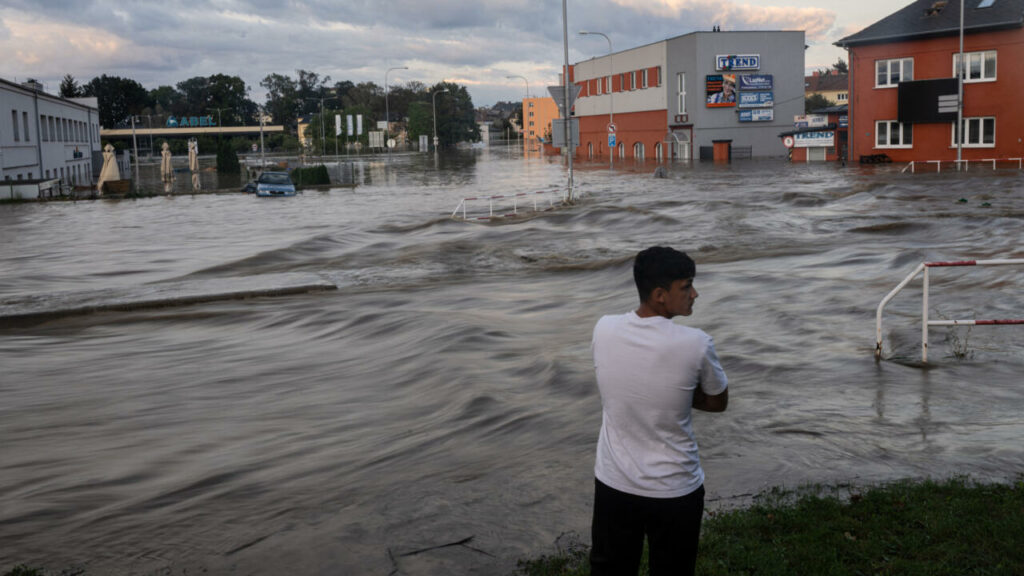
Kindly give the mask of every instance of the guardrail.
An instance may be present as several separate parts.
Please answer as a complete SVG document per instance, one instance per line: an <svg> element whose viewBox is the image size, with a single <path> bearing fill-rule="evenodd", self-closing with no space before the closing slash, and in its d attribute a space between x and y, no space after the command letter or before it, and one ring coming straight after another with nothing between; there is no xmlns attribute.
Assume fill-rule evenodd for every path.
<svg viewBox="0 0 1024 576"><path fill-rule="evenodd" d="M961 320L942 320L932 321L928 320L929 291L929 269L935 267L988 266L1011 265L1024 265L1024 259L994 259L990 260L976 260L925 262L920 264L881 301L876 312L876 345L875 354L876 360L881 358L882 350L882 313L885 306L908 284L919 274L923 271L922 334L922 362L927 364L928 340L928 327L938 325L1005 325L1024 324L1024 319Z"/></svg>
<svg viewBox="0 0 1024 576"><path fill-rule="evenodd" d="M541 195L548 195L548 208L554 207L556 198L560 203L565 201L565 194L557 190L542 191L504 195L479 196L462 198L450 217L456 218L461 210L463 220L489 220L495 218L515 217L519 214L519 202L524 199L531 202L533 211L538 211L538 200L544 200ZM485 200L488 204L487 216L467 216L467 206L469 202L481 202ZM500 214L495 213L495 201L498 201ZM505 210L511 208L512 212L501 212L503 205ZM507 206L510 201L512 206Z"/></svg>
<svg viewBox="0 0 1024 576"><path fill-rule="evenodd" d="M941 167L943 163L951 164L958 172L963 165L963 171L968 171L971 162L982 163L991 163L992 170L996 170L998 162L1010 163L1017 162L1017 170L1024 168L1024 159L1020 158L1009 158L999 159L992 158L988 159L970 160L965 159L959 160L940 160L912 161L900 171L904 173L908 170L915 174L917 164L923 164L927 165L934 164L936 169L936 173L941 172Z"/></svg>

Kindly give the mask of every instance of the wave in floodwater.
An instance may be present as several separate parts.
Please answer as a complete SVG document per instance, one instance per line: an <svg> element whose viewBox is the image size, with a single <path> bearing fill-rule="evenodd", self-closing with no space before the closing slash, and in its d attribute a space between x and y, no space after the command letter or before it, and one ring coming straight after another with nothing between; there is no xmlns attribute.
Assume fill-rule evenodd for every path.
<svg viewBox="0 0 1024 576"><path fill-rule="evenodd" d="M987 479L1010 478L1022 469L1024 334L1019 327L933 328L928 366L920 364L921 285L914 281L886 308L883 329L885 361L874 362L875 307L921 261L1024 257L1024 197L1018 172L905 176L892 169L787 164L780 161L737 162L729 166L671 165L667 178L652 178L654 164L584 165L576 171L580 203L492 223L456 221L448 217L463 198L559 188L566 177L559 162L492 150L437 158L397 154L390 163L359 161L360 185L267 202L242 194L174 196L126 201L0 205L0 242L19 249L0 252L0 312L24 305L46 314L24 323L0 322L0 568L18 563L107 574L150 574L160 570L226 573L509 573L519 558L545 553L564 532L588 535L594 447L601 416L588 343L596 319L636 306L630 265L635 251L656 243L686 249L698 262L696 313L684 321L712 333L733 389L728 413L694 417L712 505L730 505L765 487L810 482L869 482L964 473ZM1019 317L1021 267L932 270L929 299L932 318ZM90 303L122 303L69 313Z"/></svg>

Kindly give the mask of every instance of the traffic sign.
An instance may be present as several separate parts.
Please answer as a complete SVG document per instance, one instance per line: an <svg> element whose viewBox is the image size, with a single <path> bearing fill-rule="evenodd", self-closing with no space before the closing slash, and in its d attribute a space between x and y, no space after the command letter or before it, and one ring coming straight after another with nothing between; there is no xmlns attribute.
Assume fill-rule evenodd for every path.
<svg viewBox="0 0 1024 576"><path fill-rule="evenodd" d="M793 137L791 136L787 136L783 138L783 145L787 148L791 148L794 146L795 142Z"/></svg>
<svg viewBox="0 0 1024 576"><path fill-rule="evenodd" d="M610 123L607 125L607 129L609 134L613 134L616 132L617 128L615 124L614 123Z"/></svg>
<svg viewBox="0 0 1024 576"><path fill-rule="evenodd" d="M614 133L610 133L608 136L608 144L609 148L615 148L616 146L616 137Z"/></svg>

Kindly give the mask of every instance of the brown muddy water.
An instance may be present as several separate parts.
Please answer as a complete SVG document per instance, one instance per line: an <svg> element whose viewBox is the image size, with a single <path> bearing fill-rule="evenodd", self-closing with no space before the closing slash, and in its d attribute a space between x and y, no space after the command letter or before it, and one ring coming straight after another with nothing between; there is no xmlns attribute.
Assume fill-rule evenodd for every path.
<svg viewBox="0 0 1024 576"><path fill-rule="evenodd" d="M728 413L695 415L711 506L728 505L766 487L819 483L858 483L959 474L1002 481L1024 473L1024 326L933 329L929 367L919 365L921 282L915 281L885 311L885 360L874 361L874 307L918 263L926 260L1024 258L1024 177L1015 170L910 176L892 167L793 165L775 160L670 166L668 179L651 178L655 165L582 166L575 175L584 196L579 205L504 224L472 224L448 218L461 197L557 189L566 181L560 163L493 149L442 156L395 155L390 161L358 159L359 186L267 200L239 193L167 196L133 200L0 205L0 308L32 307L52 314L26 323L0 319L0 571L19 563L90 574L508 574L518 559L551 552L564 532L589 542L593 454L601 417L588 342L597 317L635 306L629 261L638 249L661 243L689 251L698 262L696 313L685 321L713 334L732 389ZM1024 268L946 268L932 272L931 314L950 318L1018 318L1024 315ZM292 275L328 280L337 290L191 303L64 314L78 298L137 301L163 285L187 292L271 281Z"/></svg>

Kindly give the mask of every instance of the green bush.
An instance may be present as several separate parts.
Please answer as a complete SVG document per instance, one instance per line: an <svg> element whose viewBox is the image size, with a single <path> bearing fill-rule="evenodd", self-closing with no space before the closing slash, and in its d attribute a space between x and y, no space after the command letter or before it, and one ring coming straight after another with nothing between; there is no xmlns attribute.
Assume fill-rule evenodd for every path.
<svg viewBox="0 0 1024 576"><path fill-rule="evenodd" d="M290 175L292 180L297 187L305 186L324 185L328 185L331 183L328 171L325 165L321 165L306 167L300 167L291 171Z"/></svg>
<svg viewBox="0 0 1024 576"><path fill-rule="evenodd" d="M236 174L240 172L240 167L237 154L232 148L230 141L224 141L219 146L217 150L217 173L232 173Z"/></svg>

